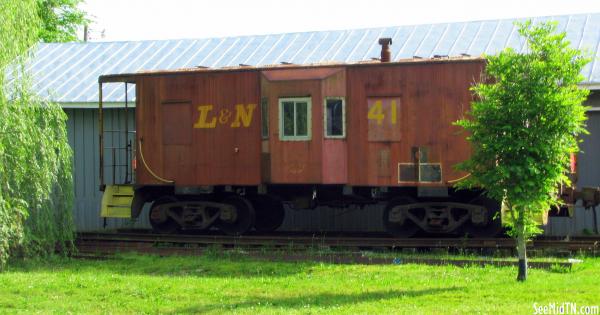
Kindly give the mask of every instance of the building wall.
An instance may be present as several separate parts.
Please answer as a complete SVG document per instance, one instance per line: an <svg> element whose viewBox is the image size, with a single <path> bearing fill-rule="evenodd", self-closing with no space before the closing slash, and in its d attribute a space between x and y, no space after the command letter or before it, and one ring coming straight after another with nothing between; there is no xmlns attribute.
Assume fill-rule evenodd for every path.
<svg viewBox="0 0 600 315"><path fill-rule="evenodd" d="M85 109L64 109L68 116L68 131L69 141L74 150L74 169L75 191L74 219L78 231L89 231L104 229L104 221L99 215L102 194L99 190L98 139L98 110L90 107ZM314 210L293 210L286 207L286 218L280 230L293 231L361 231L380 232L384 230L381 222L382 206L369 206L364 208L352 207L346 209L318 208ZM579 186L600 186L600 111L590 111L589 115L588 128L590 134L583 137L582 152L579 157ZM592 211L577 207L574 218L551 217L545 233L549 235L582 235L584 230L595 232L600 224L600 206ZM117 219L106 219L106 228L149 228L147 206L137 220ZM125 109L104 109L105 131L125 129ZM125 143L124 138L106 132L105 147L123 147ZM600 107L600 94L596 93L590 97L588 104ZM129 109L129 128L134 131L134 109ZM112 155L109 149L105 154L105 165L112 165ZM112 180L112 170L108 167L105 171L105 178L108 183ZM116 155L116 164L123 164L126 156L122 153ZM116 170L116 178L122 180L125 173L121 170ZM597 214L594 222L594 210Z"/></svg>
<svg viewBox="0 0 600 315"><path fill-rule="evenodd" d="M84 109L65 109L68 119L67 126L69 142L74 150L74 175L75 197L73 214L76 227L78 231L89 231L102 229L105 221L99 216L102 194L99 190L99 159L98 110L93 108ZM125 109L104 109L105 130L125 130ZM125 143L124 138L120 138L110 132L106 132L105 147L123 147ZM115 219L106 219L107 228L132 226L131 220ZM107 150L105 158L105 165L113 165L112 150ZM116 154L115 164L124 164L125 158L124 152ZM129 127L134 130L134 110L130 108L129 117ZM105 181L112 181L112 169L105 169ZM123 179L124 173L121 167L115 173L117 179ZM148 223L143 220L132 225L149 227Z"/></svg>
<svg viewBox="0 0 600 315"><path fill-rule="evenodd" d="M583 141L580 146L581 151L578 157L578 180L577 187L600 187L600 111L589 111L588 116L587 127L589 134L582 137ZM591 233L597 234L600 229L600 205L594 209L585 209L582 207L577 207L573 218L559 217L551 218L546 231L547 234L556 235L579 235ZM588 101L588 105L595 106L600 110L600 93L596 93L592 99L593 103Z"/></svg>

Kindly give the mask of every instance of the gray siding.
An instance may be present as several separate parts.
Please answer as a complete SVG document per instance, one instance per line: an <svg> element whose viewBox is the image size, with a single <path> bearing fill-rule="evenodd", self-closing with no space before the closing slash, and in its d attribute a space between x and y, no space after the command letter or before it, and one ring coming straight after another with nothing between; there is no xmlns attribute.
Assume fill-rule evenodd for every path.
<svg viewBox="0 0 600 315"><path fill-rule="evenodd" d="M600 111L588 112L587 130L590 134L583 136L583 142L580 147L582 152L579 155L578 165L579 169L578 184L580 186L590 186L595 187L600 186Z"/></svg>
<svg viewBox="0 0 600 315"><path fill-rule="evenodd" d="M587 128L590 134L585 136L581 147L582 153L579 158L579 178L578 183L579 187L600 187L600 111L595 111L588 114L589 119L587 123ZM581 209L576 215L575 220L577 223L575 233L580 232L584 229L595 232L597 235L600 230L600 205L594 209L585 210ZM596 107L600 107L600 93L595 93L594 102L589 104Z"/></svg>
<svg viewBox="0 0 600 315"><path fill-rule="evenodd" d="M600 108L600 90L593 90L595 91L591 91L590 96L589 94L587 101L584 103L588 106L596 108Z"/></svg>
<svg viewBox="0 0 600 315"><path fill-rule="evenodd" d="M104 221L99 214L102 194L99 190L99 162L98 109L65 109L68 119L67 125L69 142L74 150L74 184L75 188L74 219L77 231L88 231L102 229ZM125 109L104 109L105 130L125 130ZM125 143L125 138L106 132L105 147L123 147ZM112 228L128 226L132 226L131 220L115 219L107 219L107 227ZM120 154L116 154L116 164L125 164L125 153L121 150ZM105 179L109 184L113 179L112 168L106 168L105 173ZM111 152L107 149L105 159L105 165L112 165L113 161ZM130 109L129 118L129 128L134 130L134 110ZM116 179L122 181L125 173L121 167L116 173ZM145 227L150 226L143 220L139 220L134 226L140 226Z"/></svg>
<svg viewBox="0 0 600 315"><path fill-rule="evenodd" d="M590 134L584 136L580 148L582 152L578 155L578 187L600 187L600 111L590 111L588 114L587 128ZM597 233L600 228L600 205L594 209L585 209L582 207L577 207L573 218L552 218L546 230L547 234L556 235L579 235L584 234L584 230L591 232ZM594 93L587 103L590 106L600 106L600 93ZM596 218L596 222L594 222L594 213Z"/></svg>

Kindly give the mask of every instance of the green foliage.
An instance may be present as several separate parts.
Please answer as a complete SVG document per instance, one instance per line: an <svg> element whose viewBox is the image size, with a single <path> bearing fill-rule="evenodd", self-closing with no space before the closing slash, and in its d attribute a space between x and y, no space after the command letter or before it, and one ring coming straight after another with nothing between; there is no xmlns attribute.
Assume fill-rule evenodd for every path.
<svg viewBox="0 0 600 315"><path fill-rule="evenodd" d="M58 105L44 101L31 91L29 81L23 65L29 48L37 41L39 22L35 9L37 4L35 0L0 2L0 50L0 270L9 256L36 256L54 253L57 246L65 252L72 248L73 228L71 215L73 198L72 165L72 152L67 140L66 125L66 115ZM10 83L5 80L6 73L11 75Z"/></svg>
<svg viewBox="0 0 600 315"><path fill-rule="evenodd" d="M39 30L39 38L45 42L67 42L78 41L77 33L78 27L85 25L89 22L85 12L81 10L77 7L83 0L37 0L38 6L38 14L41 19L42 26Z"/></svg>
<svg viewBox="0 0 600 315"><path fill-rule="evenodd" d="M34 0L24 0L22 1L0 1L0 69L4 69L9 64L13 62L16 57L22 55L31 45L37 41L37 25L39 20L36 14L36 4ZM3 87L3 83L5 74L3 70L0 74L0 83ZM0 91L1 94L5 91Z"/></svg>
<svg viewBox="0 0 600 315"><path fill-rule="evenodd" d="M4 89L6 67L31 46L35 42L37 34L37 17L35 13L35 1L30 0L26 1L0 1L0 44L1 48L0 53L0 180L0 267L6 261L10 247L21 242L23 235L23 223L27 214L25 201L10 196L13 189L8 182L12 174L8 173L10 169L4 162L5 158L11 158L9 154L11 147L7 147L5 142L9 142L7 131L5 131L5 125L11 123L7 110L8 104Z"/></svg>
<svg viewBox="0 0 600 315"><path fill-rule="evenodd" d="M478 99L471 106L470 118L461 120L456 123L469 132L473 151L472 157L457 168L470 172L471 176L459 183L460 187L481 187L486 189L488 195L497 200L502 200L508 216L503 219L514 235L521 234L525 239L539 232L535 218L558 202L558 187L562 184L570 184L567 176L570 154L578 152L578 136L585 133L586 108L581 105L589 93L586 89L579 89L577 85L583 78L580 72L589 61L580 50L570 48L565 33L556 34L556 23L543 23L535 25L528 22L519 24L519 33L526 41L525 53L520 53L508 48L494 56L487 56L486 78L471 89Z"/></svg>
<svg viewBox="0 0 600 315"><path fill-rule="evenodd" d="M550 272L557 273L569 273L572 271L571 268L564 266L559 265L561 264L553 264L550 269Z"/></svg>
<svg viewBox="0 0 600 315"><path fill-rule="evenodd" d="M72 150L68 143L66 127L67 116L58 104L45 101L32 93L28 81L23 79L12 92L19 96L10 100L6 108L6 118L15 123L9 122L2 126L7 135L13 135L5 138L7 151L15 154L5 154L4 164L12 176L7 179L12 190L11 194L13 198L24 201L27 205L28 216L26 220L24 246L16 250L23 256L37 256L53 253L56 246L62 247L63 251L71 249L74 229L72 222L73 189L72 168ZM23 135L15 139L14 135Z"/></svg>

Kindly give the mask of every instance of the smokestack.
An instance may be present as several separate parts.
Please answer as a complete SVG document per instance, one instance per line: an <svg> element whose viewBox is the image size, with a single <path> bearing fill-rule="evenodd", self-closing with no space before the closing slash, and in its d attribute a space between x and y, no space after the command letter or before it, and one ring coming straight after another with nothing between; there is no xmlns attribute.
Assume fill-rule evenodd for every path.
<svg viewBox="0 0 600 315"><path fill-rule="evenodd" d="M381 54L381 62L390 62L391 56L390 46L392 43L392 39L390 38L380 38L379 40L379 44L382 45Z"/></svg>

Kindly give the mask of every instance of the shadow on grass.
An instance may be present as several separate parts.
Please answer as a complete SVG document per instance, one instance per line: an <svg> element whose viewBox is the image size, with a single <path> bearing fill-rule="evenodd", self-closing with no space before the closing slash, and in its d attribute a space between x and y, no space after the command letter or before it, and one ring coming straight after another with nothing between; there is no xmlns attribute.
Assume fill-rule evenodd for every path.
<svg viewBox="0 0 600 315"><path fill-rule="evenodd" d="M9 265L9 270L23 272L59 272L83 274L87 273L99 275L103 274L129 276L134 275L176 277L212 277L235 278L270 277L282 277L307 272L320 264L316 262L271 262L267 263L263 261L238 255L171 256L124 254L109 259L101 260L73 259L63 258L52 258L47 260L14 262Z"/></svg>
<svg viewBox="0 0 600 315"><path fill-rule="evenodd" d="M277 309L295 309L309 306L311 308L327 308L383 300L405 297L411 298L426 295L431 295L460 290L463 289L460 287L450 287L446 288L436 288L417 290L398 290L376 291L357 293L346 293L342 294L330 293L325 293L304 295L293 297L276 297L254 296L246 296L242 300L237 302L199 305L174 310L171 314L192 313L204 313L213 311L218 312L229 312L254 307L265 307ZM239 297L229 297L230 300L234 300Z"/></svg>

